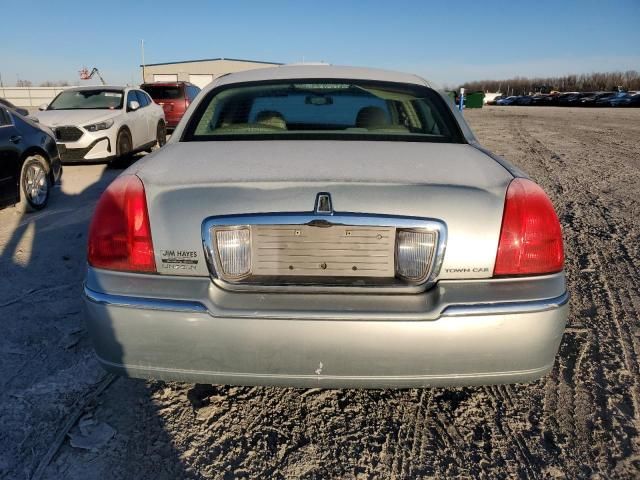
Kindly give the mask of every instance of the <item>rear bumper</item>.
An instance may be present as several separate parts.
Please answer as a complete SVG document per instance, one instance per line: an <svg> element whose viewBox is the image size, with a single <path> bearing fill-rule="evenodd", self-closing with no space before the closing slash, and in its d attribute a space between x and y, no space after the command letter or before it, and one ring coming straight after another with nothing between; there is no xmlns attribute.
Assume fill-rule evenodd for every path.
<svg viewBox="0 0 640 480"><path fill-rule="evenodd" d="M201 383L311 387L404 387L449 386L528 382L541 377L551 369L562 337L567 316L567 292L551 298L511 302L444 304L434 319L422 319L418 316L379 312L375 314L350 312L341 315L318 311L314 314L276 315L258 311L246 312L213 310L204 302L181 300L160 300L154 298L102 293L85 287L85 301L88 325L99 360L107 370L135 377L145 377Z"/></svg>
<svg viewBox="0 0 640 480"><path fill-rule="evenodd" d="M175 128L183 117L184 113L174 115L168 114L165 111L165 119L167 128Z"/></svg>

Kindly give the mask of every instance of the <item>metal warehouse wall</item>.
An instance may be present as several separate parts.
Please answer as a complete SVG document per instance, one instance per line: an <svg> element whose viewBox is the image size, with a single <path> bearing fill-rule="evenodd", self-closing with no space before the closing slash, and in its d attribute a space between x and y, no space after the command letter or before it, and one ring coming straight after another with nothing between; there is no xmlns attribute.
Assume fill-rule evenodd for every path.
<svg viewBox="0 0 640 480"><path fill-rule="evenodd" d="M180 62L164 64L146 65L144 71L144 76L145 82L155 82L155 75L175 75L178 81L191 81L202 88L209 82L222 75L235 72L275 66L279 64L271 63L221 59L219 60L210 60L187 62ZM212 77L205 83L203 80L208 74ZM192 74L197 78L190 78Z"/></svg>
<svg viewBox="0 0 640 480"><path fill-rule="evenodd" d="M0 87L0 97L5 98L15 105L21 107L37 107L44 103L48 103L59 93L66 88L71 88L69 87Z"/></svg>

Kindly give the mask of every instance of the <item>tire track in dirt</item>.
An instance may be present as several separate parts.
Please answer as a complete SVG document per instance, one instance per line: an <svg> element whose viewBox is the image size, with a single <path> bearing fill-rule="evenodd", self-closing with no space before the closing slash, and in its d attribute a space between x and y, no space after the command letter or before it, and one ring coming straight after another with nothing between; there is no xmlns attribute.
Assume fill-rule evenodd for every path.
<svg viewBox="0 0 640 480"><path fill-rule="evenodd" d="M410 417L409 411L403 408L403 413L395 444L395 448L393 454L393 458L391 474L393 478L405 478L403 475L405 471L405 460L404 449L401 447L405 444L409 434L408 432L410 425L409 419Z"/></svg>
<svg viewBox="0 0 640 480"><path fill-rule="evenodd" d="M626 369L632 374L632 380L633 384L631 390L635 417L640 410L638 406L638 354L635 345L629 340L634 337L629 330L627 323L623 325L620 320L617 305L624 305L619 296L614 294L603 272L623 269L628 274L633 270L637 271L626 253L626 249L622 250L618 247L625 244L621 242L614 245L615 251L611 254L607 254L607 250L603 248L596 252L597 268L600 278L600 282L608 298L609 311L617 332L615 338L621 348ZM615 238L620 238L618 224L613 222L606 206L602 205L600 198L596 197L585 189L579 188L587 186L577 184L577 190L582 190L587 198L587 203L595 209L606 226L607 231ZM533 149L547 170L550 170L548 164L545 160L548 156L557 157L559 156L548 148L543 147L546 152ZM624 291L629 288L638 290L639 279L637 275L627 275L626 285L621 289ZM627 313L638 318L638 311L634 310ZM524 137L523 130L519 128L519 133ZM540 145L542 143L530 135ZM615 291L621 292L620 288Z"/></svg>
<svg viewBox="0 0 640 480"><path fill-rule="evenodd" d="M418 404L419 408L416 411L416 416L413 421L414 421L413 441L410 452L407 458L414 459L404 473L410 478L414 473L415 465L424 465L424 460L423 449L425 437L432 419L430 414L432 397L433 392L429 390L421 390Z"/></svg>
<svg viewBox="0 0 640 480"><path fill-rule="evenodd" d="M599 338L608 340L599 344L605 351L610 350L612 342L618 344L625 370L633 374L629 380L632 406L631 423L637 425L638 405L638 365L637 342L629 327L629 322L620 321L619 306L632 305L631 311L625 311L625 318L639 318L631 295L629 303L620 298L631 290L637 289L638 282L637 271L626 247L628 237L624 238L612 249L598 239L586 243L588 250L580 252L579 257L590 258L599 274L598 288L594 288L593 280L587 286L583 280L584 275L577 275L577 289L582 295L581 304L587 303L603 306L604 313L587 321L590 331L596 331ZM525 131L519 118L515 123L515 133L523 146L528 147L533 155L527 157L536 161L542 170L543 185L553 171L556 188L550 191L557 195L556 204L562 201L565 194L570 195L574 202L587 209L586 215L567 217L572 220L565 228L565 235L570 237L568 243L582 250L583 242L576 241L581 237L581 232L593 231L594 221L585 224L586 220L597 220L604 225L603 231L620 238L619 223L613 222L600 197L591 193L589 187L573 174L572 168L558 169L551 164L551 160L557 160L562 157L537 139L531 128ZM562 343L559 368L573 370L565 380L559 375L560 384L553 379L548 382L554 387L546 390L545 407L551 404L556 405L561 397L570 402L573 418L565 420L563 430L572 423L581 431L569 432L581 438L580 445L574 445L571 437L567 438L571 451L577 448L589 454L590 423L583 420L592 414L588 410L592 397L585 392L584 381L591 385L606 377L605 391L618 382L619 372L614 364L610 366L604 364L600 372L592 378L585 378L579 373L585 357L592 352L593 344L589 338L581 344L570 332ZM579 359L567 366L564 356L572 342ZM622 435L615 441L621 449L620 456L628 455L630 447ZM605 401L600 401L600 418L606 421L611 406ZM625 283L612 291L607 278L625 278ZM557 427L557 413L545 408L547 418L552 418ZM607 298L603 301L593 294L593 290L605 291ZM613 467L610 452L602 452L608 458L607 467ZM610 429L614 427L613 422L605 422ZM637 431L628 431L624 434L634 433L637 439ZM525 165L527 169L532 173L531 165Z"/></svg>
<svg viewBox="0 0 640 480"><path fill-rule="evenodd" d="M543 435L547 437L540 445L534 444L530 447L536 450L538 456L544 458L548 455L548 450L545 446L549 439L545 432L546 417L554 418L554 424L550 431L558 430L559 426L556 416L557 410L550 411L546 406L550 404L556 405L561 404L566 405L567 403L573 407L573 399L571 393L571 388L566 388L561 380L558 384L555 377L559 374L554 370L550 376L540 402L540 406L548 415L543 415L542 422ZM502 424L508 435L512 436L525 473L528 478L537 476L535 464L540 462L532 459L533 454L529 447L529 442L518 432L512 428L508 420ZM520 125L520 119L516 119L512 134L514 135L513 144L523 151L527 159L532 154L539 157L543 145L525 136ZM489 388L487 394L499 402L503 402L510 407L514 407L513 400L510 394L511 386L498 386ZM544 178L551 177L554 170L547 162L541 164ZM565 191L564 185L550 182L556 195L562 196ZM564 421L565 426L571 424L570 417ZM544 187L549 191L549 186L543 183ZM529 169L529 164L524 167ZM571 398L566 398L568 393ZM536 410L535 405L532 410ZM555 158L559 158L556 154Z"/></svg>
<svg viewBox="0 0 640 480"><path fill-rule="evenodd" d="M512 426L510 419L505 419L505 413L511 410L508 402L498 386L489 386L482 389L489 395L487 395L495 414L496 423L502 437L512 441L515 446L513 452L519 459L517 476L521 476L524 474L526 478L538 478L538 470L535 466L536 462L532 459L532 455L521 432Z"/></svg>

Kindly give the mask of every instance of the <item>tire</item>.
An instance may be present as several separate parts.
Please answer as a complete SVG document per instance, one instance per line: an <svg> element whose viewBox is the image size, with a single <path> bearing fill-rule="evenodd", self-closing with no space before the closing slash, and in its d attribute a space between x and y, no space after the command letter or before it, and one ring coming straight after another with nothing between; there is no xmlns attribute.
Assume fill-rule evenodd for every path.
<svg viewBox="0 0 640 480"><path fill-rule="evenodd" d="M132 141L131 136L128 130L123 129L118 132L116 143L116 159L120 160L128 158L132 152Z"/></svg>
<svg viewBox="0 0 640 480"><path fill-rule="evenodd" d="M47 163L41 155L33 155L26 158L21 169L19 182L20 190L20 201L17 205L18 210L22 212L30 212L42 210L47 205L51 189L51 183Z"/></svg>
<svg viewBox="0 0 640 480"><path fill-rule="evenodd" d="M167 131L166 126L164 122L160 121L157 126L157 137L156 135L158 149L159 148L160 148L166 144Z"/></svg>

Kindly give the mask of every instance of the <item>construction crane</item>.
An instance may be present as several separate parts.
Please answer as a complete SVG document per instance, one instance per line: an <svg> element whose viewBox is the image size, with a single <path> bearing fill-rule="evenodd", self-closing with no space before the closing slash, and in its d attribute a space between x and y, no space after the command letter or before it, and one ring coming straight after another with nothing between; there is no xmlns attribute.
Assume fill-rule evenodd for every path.
<svg viewBox="0 0 640 480"><path fill-rule="evenodd" d="M103 85L106 85L106 83L100 74L99 70L94 67L90 73L85 65L79 72L81 81L82 80L87 80L91 79L95 75L97 75Z"/></svg>

